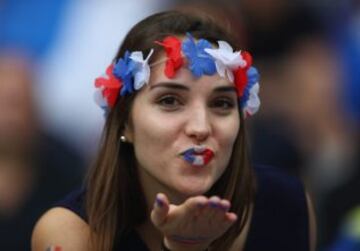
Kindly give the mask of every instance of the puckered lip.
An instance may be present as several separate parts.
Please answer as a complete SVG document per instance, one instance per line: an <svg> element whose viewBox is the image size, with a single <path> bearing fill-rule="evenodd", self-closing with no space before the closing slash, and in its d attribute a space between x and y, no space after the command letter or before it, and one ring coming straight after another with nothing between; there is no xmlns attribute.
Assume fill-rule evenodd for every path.
<svg viewBox="0 0 360 251"><path fill-rule="evenodd" d="M208 164L212 159L214 156L214 151L204 145L197 145L192 147L191 147L182 152L181 152L180 156L187 162L193 166L204 166Z"/></svg>
<svg viewBox="0 0 360 251"><path fill-rule="evenodd" d="M195 145L193 146L188 148L180 153L179 155L192 154L196 155L200 155L205 152L208 151L212 151L210 152L214 153L214 151L206 146L204 145Z"/></svg>

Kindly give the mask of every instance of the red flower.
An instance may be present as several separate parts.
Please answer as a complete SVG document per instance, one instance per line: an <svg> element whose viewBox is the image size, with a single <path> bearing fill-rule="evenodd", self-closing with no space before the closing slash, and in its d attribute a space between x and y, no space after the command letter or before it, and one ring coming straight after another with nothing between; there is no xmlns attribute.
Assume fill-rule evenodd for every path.
<svg viewBox="0 0 360 251"><path fill-rule="evenodd" d="M241 55L246 62L246 66L243 68L240 67L233 71L234 75L234 81L237 92L238 97L242 97L248 80L247 74L247 70L249 69L252 64L252 57L249 52L244 51L240 53L242 54Z"/></svg>
<svg viewBox="0 0 360 251"><path fill-rule="evenodd" d="M155 43L156 43L164 47L167 58L165 68L165 74L168 78L172 78L175 74L178 69L181 68L184 63L184 61L181 52L181 40L180 40L176 37L172 36L168 36L160 42L156 41Z"/></svg>
<svg viewBox="0 0 360 251"><path fill-rule="evenodd" d="M122 84L121 80L113 75L113 64L111 64L106 70L106 77L100 77L95 80L95 87L100 88L102 87L102 94L104 98L107 102L109 107L113 108L116 102L119 95L120 90L122 86Z"/></svg>
<svg viewBox="0 0 360 251"><path fill-rule="evenodd" d="M252 64L252 57L250 53L246 51L242 51L241 54L241 55L246 62L246 64L245 68L248 69L249 69Z"/></svg>
<svg viewBox="0 0 360 251"><path fill-rule="evenodd" d="M247 76L246 71L248 71L244 68L238 67L234 72L234 81L237 92L237 96L240 97L242 97L243 94L246 86L247 80Z"/></svg>

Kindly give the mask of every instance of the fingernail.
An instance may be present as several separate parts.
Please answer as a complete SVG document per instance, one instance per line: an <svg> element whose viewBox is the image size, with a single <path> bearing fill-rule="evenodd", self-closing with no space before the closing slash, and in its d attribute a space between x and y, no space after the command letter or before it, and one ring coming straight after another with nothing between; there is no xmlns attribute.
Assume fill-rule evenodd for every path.
<svg viewBox="0 0 360 251"><path fill-rule="evenodd" d="M156 201L155 199L156 203L156 205L160 207L163 207L164 206L164 202L158 197L156 197Z"/></svg>
<svg viewBox="0 0 360 251"><path fill-rule="evenodd" d="M220 204L220 208L225 211L227 212L230 208L229 206L225 206Z"/></svg>
<svg viewBox="0 0 360 251"><path fill-rule="evenodd" d="M211 201L210 200L209 205L211 208L218 208L219 207L218 203Z"/></svg>

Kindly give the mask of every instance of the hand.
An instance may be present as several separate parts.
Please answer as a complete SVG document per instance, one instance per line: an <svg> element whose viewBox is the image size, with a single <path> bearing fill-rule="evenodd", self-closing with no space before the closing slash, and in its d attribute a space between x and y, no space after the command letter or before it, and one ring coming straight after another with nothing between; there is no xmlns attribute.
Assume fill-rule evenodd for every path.
<svg viewBox="0 0 360 251"><path fill-rule="evenodd" d="M191 197L182 204L177 206L169 203L168 198L163 194L159 193L156 198L153 209L151 213L151 219L153 223L164 235L164 244L172 251L177 251L186 250L190 251L205 250L212 242L223 234L237 219L237 215L233 213L229 212L230 206L230 202L227 200L223 200L216 196L209 198L202 196Z"/></svg>

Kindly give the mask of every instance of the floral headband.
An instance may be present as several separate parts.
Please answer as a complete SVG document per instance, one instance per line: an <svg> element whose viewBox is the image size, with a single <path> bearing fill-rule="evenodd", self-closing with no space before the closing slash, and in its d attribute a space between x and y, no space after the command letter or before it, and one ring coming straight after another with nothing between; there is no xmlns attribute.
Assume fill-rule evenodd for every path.
<svg viewBox="0 0 360 251"><path fill-rule="evenodd" d="M258 95L259 89L259 74L255 67L252 66L252 57L248 52L242 51L233 51L233 49L226 41L218 41L218 48L214 49L211 43L203 38L197 41L188 33L186 38L183 42L178 38L174 36L168 36L160 42L154 42L164 47L166 55L165 69L164 72L168 78L173 78L177 70L185 64L184 55L188 62L187 66L194 76L199 77L203 75L211 75L218 73L221 77L225 77L235 84L240 105L245 117L254 114L259 110L260 102ZM95 80L95 87L97 88L95 94L95 100L98 105L106 111L110 110L114 107L119 95L124 96L140 89L149 82L150 74L150 67L163 62L161 61L149 65L148 62L153 53L153 48L145 59L141 51L136 51L132 52L126 51L124 57L113 63L106 69L106 75L100 77Z"/></svg>

